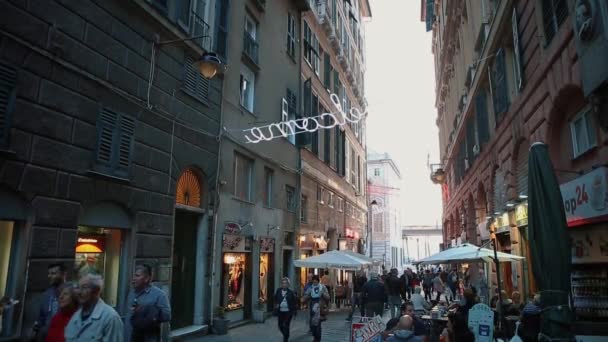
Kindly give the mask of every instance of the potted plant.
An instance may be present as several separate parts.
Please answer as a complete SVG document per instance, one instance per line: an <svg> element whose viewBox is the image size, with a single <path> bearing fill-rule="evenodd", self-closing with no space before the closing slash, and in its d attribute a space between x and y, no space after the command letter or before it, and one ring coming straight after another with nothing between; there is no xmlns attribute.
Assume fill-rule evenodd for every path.
<svg viewBox="0 0 608 342"><path fill-rule="evenodd" d="M260 323L264 323L265 321L265 316L266 312L265 311L265 307L266 303L264 301L260 300L259 300L256 307L253 311L253 318L255 322Z"/></svg>
<svg viewBox="0 0 608 342"><path fill-rule="evenodd" d="M219 335L223 335L227 334L228 330L228 328L229 320L225 318L225 308L222 306L217 306L215 312L215 316L213 322L213 330L215 334Z"/></svg>

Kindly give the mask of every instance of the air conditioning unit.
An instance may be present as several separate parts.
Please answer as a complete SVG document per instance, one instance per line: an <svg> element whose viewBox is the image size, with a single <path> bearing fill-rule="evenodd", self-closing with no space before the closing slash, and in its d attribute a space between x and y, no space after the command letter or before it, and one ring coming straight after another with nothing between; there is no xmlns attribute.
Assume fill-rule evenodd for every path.
<svg viewBox="0 0 608 342"><path fill-rule="evenodd" d="M480 146L476 144L475 146L474 144L472 151L473 151L473 155L475 156L479 155L480 151Z"/></svg>

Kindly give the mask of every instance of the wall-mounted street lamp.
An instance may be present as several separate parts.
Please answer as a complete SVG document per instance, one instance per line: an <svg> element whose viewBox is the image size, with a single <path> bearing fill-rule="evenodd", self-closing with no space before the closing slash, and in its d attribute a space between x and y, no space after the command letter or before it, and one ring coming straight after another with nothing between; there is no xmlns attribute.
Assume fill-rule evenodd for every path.
<svg viewBox="0 0 608 342"><path fill-rule="evenodd" d="M213 52L204 52L192 65L204 78L209 79L213 78L216 74L221 73L225 70L226 65L222 63L217 54ZM150 110L152 106L150 103L150 95L154 77L156 51L159 46L200 39L211 38L211 36L207 34L196 36L180 39L171 40L159 42L154 41L152 44L152 50L150 62L149 82L147 92L147 106Z"/></svg>
<svg viewBox="0 0 608 342"><path fill-rule="evenodd" d="M430 164L429 166L431 173L430 177L431 181L435 184L443 184L446 180L446 173L443 168L442 164Z"/></svg>

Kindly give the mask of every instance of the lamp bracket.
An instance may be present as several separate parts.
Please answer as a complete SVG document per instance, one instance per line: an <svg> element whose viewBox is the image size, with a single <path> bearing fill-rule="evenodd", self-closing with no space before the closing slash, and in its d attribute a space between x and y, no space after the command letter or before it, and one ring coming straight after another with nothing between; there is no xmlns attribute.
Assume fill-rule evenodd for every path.
<svg viewBox="0 0 608 342"><path fill-rule="evenodd" d="M203 35L202 35L191 37L180 39L170 40L159 42L158 40L155 44L159 46L162 45L166 45L175 43L180 42L195 40L195 39L210 38L211 36L207 34Z"/></svg>

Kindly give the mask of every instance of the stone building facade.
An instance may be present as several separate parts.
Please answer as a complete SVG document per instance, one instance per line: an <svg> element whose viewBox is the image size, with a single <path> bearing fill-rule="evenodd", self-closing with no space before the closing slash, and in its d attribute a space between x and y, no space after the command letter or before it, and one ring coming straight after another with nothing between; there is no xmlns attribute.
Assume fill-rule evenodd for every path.
<svg viewBox="0 0 608 342"><path fill-rule="evenodd" d="M490 238L489 227L495 227L500 250L530 257L527 239L527 167L529 146L535 142L543 142L548 145L554 167L562 188L564 200L569 197L568 182L579 180L584 183L586 176L605 166L608 155L608 135L606 123L607 35L608 9L603 1L431 1L422 1L422 19L427 22L427 30L432 30L436 70L437 92L436 102L442 169L448 178L443 185L443 229L445 246L452 245L458 239L482 244ZM501 265L503 287L509 293L518 289L526 298L537 291L529 263L508 264ZM590 232L605 224L605 219L591 215L577 230L570 223L572 238L584 231ZM581 26L593 22L592 29ZM605 189L601 181L596 188Z"/></svg>
<svg viewBox="0 0 608 342"><path fill-rule="evenodd" d="M215 1L192 1L178 9L173 7L177 2L155 1L97 1L46 0L37 2L17 1L0 1L0 203L0 294L18 299L22 302L4 314L1 339L13 337L29 330L36 317L40 294L48 286L47 265L61 262L68 270L68 278L74 280L83 272L93 270L105 276L104 300L124 315L130 304L125 302L134 265L141 262L152 263L157 283L171 296L174 328L199 326L209 319L209 280L210 232L215 204L222 79L204 80L190 64L204 52L217 48L218 41L214 25ZM206 34L210 37L152 47L154 42L184 39Z"/></svg>
<svg viewBox="0 0 608 342"><path fill-rule="evenodd" d="M365 118L358 122L320 131L311 135L306 147L301 150L302 178L301 209L298 240L299 244L299 258L304 258L332 250L349 250L363 253L366 239L367 215ZM338 104L346 113L353 107L364 112L366 106L363 77L365 70L365 20L372 18L368 0L343 1L333 0L311 2L311 10L303 13L300 34L303 52L298 55L301 65L303 116L315 116L325 113L336 113ZM305 282L307 273L320 272L315 270L300 269L300 286ZM331 274L333 283L347 280L345 274ZM332 102L331 94L335 94L337 103ZM324 124L331 123L328 117Z"/></svg>

